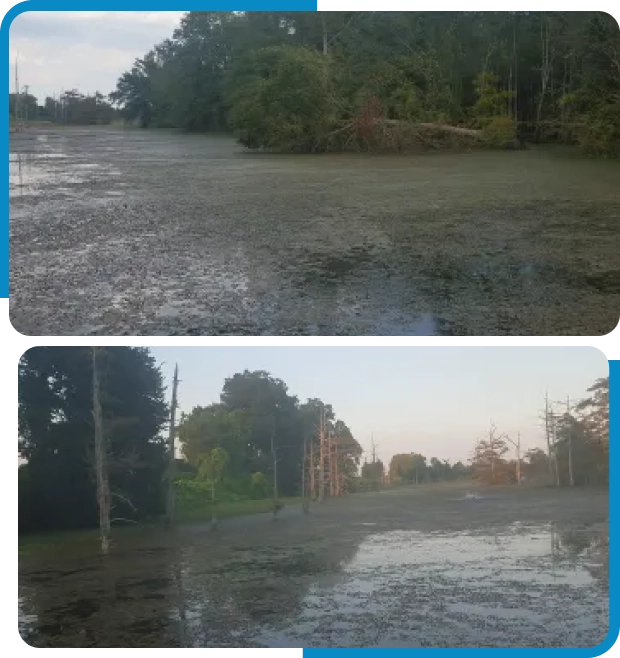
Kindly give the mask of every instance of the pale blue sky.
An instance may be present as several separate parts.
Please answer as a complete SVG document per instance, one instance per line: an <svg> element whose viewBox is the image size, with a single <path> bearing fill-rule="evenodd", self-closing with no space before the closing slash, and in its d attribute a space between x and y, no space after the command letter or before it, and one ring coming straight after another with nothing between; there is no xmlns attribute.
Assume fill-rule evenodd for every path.
<svg viewBox="0 0 620 658"><path fill-rule="evenodd" d="M379 456L387 462L394 453L413 451L456 461L468 459L476 439L484 435L492 417L499 430L515 437L520 430L524 448L543 446L544 440L538 416L544 406L545 389L552 400L565 400L567 395L576 400L583 397L588 386L598 378L608 376L608 364L602 353L592 348L508 348L352 347L167 347L151 349L162 368L166 384L170 385L175 362L179 365L181 383L179 389L180 408L184 411L217 401L225 378L243 370L266 370L287 383L290 392L304 401L310 397L319 397L332 404L338 416L347 423L364 449L369 450L372 432L379 447Z"/></svg>

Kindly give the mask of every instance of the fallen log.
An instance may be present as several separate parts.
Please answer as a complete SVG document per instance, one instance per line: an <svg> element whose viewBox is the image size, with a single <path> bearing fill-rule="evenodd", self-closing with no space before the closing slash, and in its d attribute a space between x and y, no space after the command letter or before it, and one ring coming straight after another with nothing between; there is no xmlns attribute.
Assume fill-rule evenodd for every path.
<svg viewBox="0 0 620 658"><path fill-rule="evenodd" d="M412 129L420 128L427 130L442 132L446 132L482 139L483 135L482 130L471 129L458 126L453 126L448 124L424 122L409 122L401 120L387 119L377 119L373 122L375 125L382 124L391 125L397 127Z"/></svg>

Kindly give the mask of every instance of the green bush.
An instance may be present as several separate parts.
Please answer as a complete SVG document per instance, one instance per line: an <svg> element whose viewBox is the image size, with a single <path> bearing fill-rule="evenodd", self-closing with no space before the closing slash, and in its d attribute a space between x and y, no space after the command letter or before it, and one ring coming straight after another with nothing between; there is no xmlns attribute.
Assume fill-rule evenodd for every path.
<svg viewBox="0 0 620 658"><path fill-rule="evenodd" d="M267 477L261 472L252 473L250 480L250 490L252 499L263 499L268 497L269 493L269 483Z"/></svg>
<svg viewBox="0 0 620 658"><path fill-rule="evenodd" d="M197 480L177 479L175 483L176 498L178 505L185 509L197 509L211 503L211 486L208 482Z"/></svg>
<svg viewBox="0 0 620 658"><path fill-rule="evenodd" d="M581 148L587 153L599 156L620 158L620 102L601 105L587 114L585 124L578 137L578 142Z"/></svg>
<svg viewBox="0 0 620 658"><path fill-rule="evenodd" d="M238 67L232 77L231 92L229 97L231 125L243 145L255 149L272 149L304 152L317 150L333 124L335 113L333 91L330 84L329 61L319 53L300 47L277 46L262 49L249 54Z"/></svg>
<svg viewBox="0 0 620 658"><path fill-rule="evenodd" d="M516 122L508 116L495 116L488 120L483 129L483 136L484 140L489 146L498 147L502 147L511 143L516 139Z"/></svg>

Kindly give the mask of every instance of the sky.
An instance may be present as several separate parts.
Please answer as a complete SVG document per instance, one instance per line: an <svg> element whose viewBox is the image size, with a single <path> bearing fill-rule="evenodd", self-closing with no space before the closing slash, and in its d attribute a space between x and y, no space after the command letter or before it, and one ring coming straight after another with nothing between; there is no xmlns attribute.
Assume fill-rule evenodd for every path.
<svg viewBox="0 0 620 658"><path fill-rule="evenodd" d="M157 43L171 36L184 12L29 12L19 15L12 24L10 30L10 73L9 78L10 92L14 91L15 79L15 59L19 50L19 86L29 85L29 92L38 98L39 104L43 104L46 96L59 95L61 91L75 88L84 93L100 92L106 95L115 89L117 80L122 73L131 67L135 59L144 55Z"/></svg>
<svg viewBox="0 0 620 658"><path fill-rule="evenodd" d="M522 448L544 447L545 440L539 416L543 409L546 389L552 401L578 400L584 397L588 387L597 379L608 375L608 363L604 355L594 348L501 348L325 347L152 347L152 354L161 365L169 395L175 362L179 367L179 399L181 411L189 412L196 405L205 406L218 400L225 378L244 370L265 370L288 385L290 394L297 395L302 402L316 396L333 405L337 416L345 421L364 450L370 451L372 434L378 447L378 455L386 464L394 454L414 452L453 461L469 459L477 438L483 438L492 419L500 431L514 439L521 432Z"/></svg>

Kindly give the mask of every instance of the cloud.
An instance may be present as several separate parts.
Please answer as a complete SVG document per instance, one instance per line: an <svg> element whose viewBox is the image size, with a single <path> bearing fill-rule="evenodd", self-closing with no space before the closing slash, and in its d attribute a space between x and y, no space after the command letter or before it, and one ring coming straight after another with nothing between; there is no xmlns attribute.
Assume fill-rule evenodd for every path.
<svg viewBox="0 0 620 658"><path fill-rule="evenodd" d="M59 93L63 89L76 88L85 93L97 90L105 94L113 90L120 75L157 43L171 36L184 12L28 12L17 17L11 26L10 35L10 81L14 80L13 66L18 52L20 85L29 85L31 92L42 102L46 96Z"/></svg>

